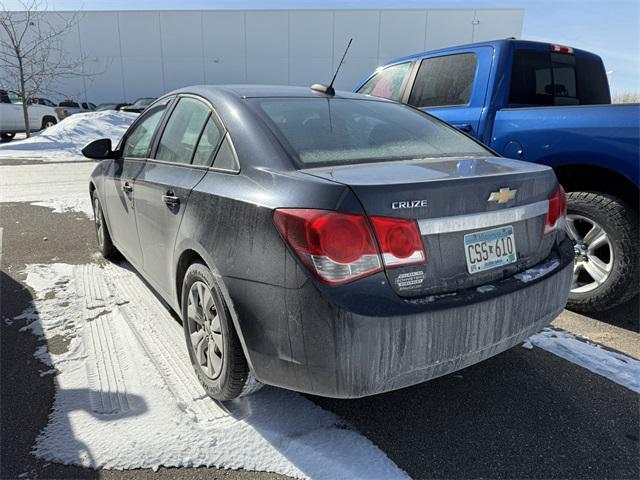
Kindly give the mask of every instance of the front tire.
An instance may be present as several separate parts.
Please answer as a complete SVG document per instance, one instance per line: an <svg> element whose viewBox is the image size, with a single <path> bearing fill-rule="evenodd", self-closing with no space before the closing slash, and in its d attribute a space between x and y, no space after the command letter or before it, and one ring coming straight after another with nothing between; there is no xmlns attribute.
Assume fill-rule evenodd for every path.
<svg viewBox="0 0 640 480"><path fill-rule="evenodd" d="M209 269L203 264L198 262L191 265L184 276L181 301L183 326L188 352L197 377L207 394L214 399L221 401L231 400L245 393L252 380L241 345L220 291Z"/></svg>
<svg viewBox="0 0 640 480"><path fill-rule="evenodd" d="M8 133L1 133L0 136L0 142L9 142L15 137L15 133L11 133L7 132Z"/></svg>
<svg viewBox="0 0 640 480"><path fill-rule="evenodd" d="M615 196L596 192L570 192L567 196L568 205L567 224L566 230L569 236L576 244L576 260L574 266L574 276L567 307L572 310L585 313L610 309L627 301L639 293L639 284L638 219L636 213Z"/></svg>
<svg viewBox="0 0 640 480"><path fill-rule="evenodd" d="M42 124L41 129L44 130L55 125L57 122L55 118L50 116L45 116L42 121Z"/></svg>
<svg viewBox="0 0 640 480"><path fill-rule="evenodd" d="M94 224L96 232L96 237L98 248L103 257L107 259L114 259L118 253L112 242L104 217L100 201L95 191L92 194L92 201L94 216Z"/></svg>

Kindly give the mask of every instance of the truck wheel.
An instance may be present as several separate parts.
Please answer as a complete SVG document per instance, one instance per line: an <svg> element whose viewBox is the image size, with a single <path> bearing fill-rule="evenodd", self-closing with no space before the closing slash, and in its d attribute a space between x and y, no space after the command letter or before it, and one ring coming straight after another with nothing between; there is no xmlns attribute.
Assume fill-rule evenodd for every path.
<svg viewBox="0 0 640 480"><path fill-rule="evenodd" d="M57 123L56 119L50 116L44 116L42 122L42 130L46 129L56 124Z"/></svg>
<svg viewBox="0 0 640 480"><path fill-rule="evenodd" d="M0 136L0 141L3 142L8 142L12 140L15 136L15 133L1 133Z"/></svg>
<svg viewBox="0 0 640 480"><path fill-rule="evenodd" d="M568 208L566 228L569 237L576 243L573 281L567 306L570 309L581 312L589 312L606 310L626 302L639 292L639 284L638 219L636 213L616 197L598 192L571 192L567 194Z"/></svg>
<svg viewBox="0 0 640 480"><path fill-rule="evenodd" d="M227 401L256 390L260 385L250 373L240 342L222 296L211 272L204 264L197 262L189 267L184 277L181 302L184 334L190 358L197 377L207 394L214 399L221 401Z"/></svg>

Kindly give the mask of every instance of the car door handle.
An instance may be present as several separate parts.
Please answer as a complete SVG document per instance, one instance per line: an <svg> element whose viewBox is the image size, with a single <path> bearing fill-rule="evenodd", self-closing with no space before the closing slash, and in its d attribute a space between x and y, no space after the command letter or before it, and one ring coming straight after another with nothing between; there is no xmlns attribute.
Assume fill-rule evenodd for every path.
<svg viewBox="0 0 640 480"><path fill-rule="evenodd" d="M467 133L472 131L472 125L470 124L453 124L454 127L464 132L468 132Z"/></svg>
<svg viewBox="0 0 640 480"><path fill-rule="evenodd" d="M133 191L133 187L128 183L130 182L126 182L121 186L121 190L126 193L130 193Z"/></svg>
<svg viewBox="0 0 640 480"><path fill-rule="evenodd" d="M162 195L162 200L165 204L169 206L173 206L178 205L180 201L179 197L175 196L173 192L169 190L166 194Z"/></svg>

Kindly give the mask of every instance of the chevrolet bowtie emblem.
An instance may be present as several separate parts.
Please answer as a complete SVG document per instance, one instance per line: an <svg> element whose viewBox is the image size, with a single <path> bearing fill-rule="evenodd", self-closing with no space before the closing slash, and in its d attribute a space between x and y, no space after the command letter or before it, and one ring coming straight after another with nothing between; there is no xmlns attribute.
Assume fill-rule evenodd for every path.
<svg viewBox="0 0 640 480"><path fill-rule="evenodd" d="M508 188L502 188L498 191L494 192L491 192L489 196L488 201L493 202L497 202L500 204L508 202L510 200L514 199L517 191L517 189L512 190Z"/></svg>

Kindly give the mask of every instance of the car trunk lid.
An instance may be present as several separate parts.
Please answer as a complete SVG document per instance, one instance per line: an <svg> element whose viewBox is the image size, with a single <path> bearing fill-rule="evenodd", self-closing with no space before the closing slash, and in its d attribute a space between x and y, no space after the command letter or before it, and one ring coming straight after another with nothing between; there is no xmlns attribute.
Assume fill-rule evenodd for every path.
<svg viewBox="0 0 640 480"><path fill-rule="evenodd" d="M387 277L393 289L401 296L409 297L450 293L460 289L483 285L508 277L537 263L549 255L555 235L543 235L545 214L548 207L548 199L558 184L550 167L502 158L463 158L426 159L311 168L302 172L346 185L355 193L367 215L417 220L427 259L425 264L386 268ZM511 263L470 272L467 250L471 244L472 248L480 241L488 241L481 248L505 248L507 235L512 237L514 257ZM502 242L502 247L492 244L496 240Z"/></svg>

